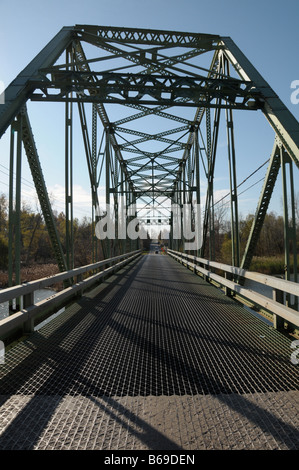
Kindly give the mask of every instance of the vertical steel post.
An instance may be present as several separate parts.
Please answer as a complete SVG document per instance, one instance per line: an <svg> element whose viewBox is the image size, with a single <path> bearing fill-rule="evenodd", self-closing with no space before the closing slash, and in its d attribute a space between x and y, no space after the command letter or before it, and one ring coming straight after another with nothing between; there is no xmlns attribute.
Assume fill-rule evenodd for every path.
<svg viewBox="0 0 299 470"><path fill-rule="evenodd" d="M92 178L91 182L92 188L91 187L92 193L92 235L91 233L92 241L92 259L95 263L98 259L97 246L98 248L97 238L95 235L95 230L97 203L97 194L96 196L97 188L97 109L95 104L93 102L92 107L92 167Z"/></svg>
<svg viewBox="0 0 299 470"><path fill-rule="evenodd" d="M134 213L134 219L137 219L137 200L136 195L132 187L132 195L133 207L135 208ZM133 249L133 250L137 250L139 247L139 241L140 243L139 235L135 240L134 238ZM139 224L135 227L139 229L140 229Z"/></svg>
<svg viewBox="0 0 299 470"><path fill-rule="evenodd" d="M95 263L96 258L95 249L96 245L95 228L95 212L94 201L92 201L92 208L91 227L91 234L92 252L92 263Z"/></svg>
<svg viewBox="0 0 299 470"><path fill-rule="evenodd" d="M177 183L176 181L174 188L174 190L171 202L172 203L171 208L171 218L170 237L170 242L171 240L170 248L176 251L177 249L176 241L174 237L175 234L174 229L175 228L174 225L176 222L176 213L174 213L177 202Z"/></svg>
<svg viewBox="0 0 299 470"><path fill-rule="evenodd" d="M234 139L233 125L232 112L230 108L230 110L226 109L227 131L228 154L229 168L230 189L230 193L231 201L230 199L231 209L231 229L232 251L232 266L239 266L240 264L239 232L238 207L237 189L236 166Z"/></svg>
<svg viewBox="0 0 299 470"><path fill-rule="evenodd" d="M199 206L201 204L200 187L200 163L199 152L199 148L198 129L195 133L195 144L194 142L195 147L194 151L195 163L195 172L196 192L196 201ZM197 255L199 258L200 254L200 247L198 247L197 251ZM201 214L199 214L200 216L200 222L201 220ZM200 230L202 231L201 228L200 226Z"/></svg>
<svg viewBox="0 0 299 470"><path fill-rule="evenodd" d="M289 240L289 224L288 219L289 221L288 210L288 196L287 187L286 164L287 158L283 147L281 146L280 150L281 158L282 183L283 195L283 202L284 224L284 237L285 259L285 279L290 281L290 261Z"/></svg>
<svg viewBox="0 0 299 470"><path fill-rule="evenodd" d="M22 154L22 114L20 113L17 117L16 121L14 121L11 127L10 158L9 196L9 232L8 267L8 285L13 286L13 276L15 273L15 284L18 285L21 283L21 217L21 176ZM18 311L21 307L21 299L17 297L15 308ZM14 162L16 160L15 192L14 189ZM9 307L9 312L12 313L14 309L11 301ZM17 131L17 137L16 150L15 147L15 140L14 135Z"/></svg>
<svg viewBox="0 0 299 470"><path fill-rule="evenodd" d="M128 226L130 222L131 219L130 214L131 197L130 192L129 183L126 179L125 184L125 191L126 211L126 250L128 251L132 251L131 248L131 240L128 239Z"/></svg>
<svg viewBox="0 0 299 470"><path fill-rule="evenodd" d="M127 179L126 184L126 204L127 210L126 208L127 216L127 226L126 230L127 248L128 251L132 251L132 241L130 237L129 239L129 223L131 222L132 218L131 213L132 197L130 185L130 183Z"/></svg>
<svg viewBox="0 0 299 470"><path fill-rule="evenodd" d="M169 248L173 250L174 250L173 237L173 209L172 211L173 203L173 198L171 198L171 205L170 222L169 240Z"/></svg>
<svg viewBox="0 0 299 470"><path fill-rule="evenodd" d="M232 266L240 266L240 258L239 235L238 201L237 194L236 160L234 136L233 113L231 109L226 109L226 116L227 138L229 168L231 207L231 229L232 251ZM223 67L224 71L228 76L230 73L228 60L223 57Z"/></svg>
<svg viewBox="0 0 299 470"><path fill-rule="evenodd" d="M179 174L178 189L178 198L177 202L179 210L179 214L178 214L180 219L179 223L180 229L179 237L177 240L177 251L181 251L182 250L181 245L182 247L182 233L183 229L182 220L182 169Z"/></svg>
<svg viewBox="0 0 299 470"><path fill-rule="evenodd" d="M208 173L208 211L209 215L208 219L209 231L209 256L211 260L215 260L215 244L214 215L214 170L219 129L220 109L216 109L215 112L213 134L213 138L212 140L211 129L210 108L206 108L206 123L207 145Z"/></svg>
<svg viewBox="0 0 299 470"><path fill-rule="evenodd" d="M292 230L292 234L291 241L292 239L293 260L293 282L298 282L298 277L297 254L297 234L296 225L295 202L294 184L293 167L293 162L290 158L289 167L290 165L290 182L291 204L291 210ZM298 310L298 305L299 297L295 296L293 304L294 309Z"/></svg>
<svg viewBox="0 0 299 470"><path fill-rule="evenodd" d="M182 237L183 239L182 231L183 233L182 227L183 229L182 220L183 222L182 217L183 217L182 212L182 199L183 201L182 194L182 167L179 174L178 189L178 203L179 211L180 223L179 221L180 227L180 235L177 242L178 246L177 251L182 251Z"/></svg>
<svg viewBox="0 0 299 470"><path fill-rule="evenodd" d="M291 203L291 207L292 229L292 245L294 262L293 269L294 282L298 282L297 261L297 246L296 225L295 200L294 183L293 167L293 163L291 159L290 160L289 164L290 168L290 181Z"/></svg>
<svg viewBox="0 0 299 470"><path fill-rule="evenodd" d="M74 242L73 219L73 108L72 101L67 99L65 105L65 210L66 242L66 261L68 269L73 269L74 265ZM66 52L66 56L67 70L72 62L72 49L69 48ZM72 98L72 92L70 96Z"/></svg>
<svg viewBox="0 0 299 470"><path fill-rule="evenodd" d="M185 242L186 242L184 229L185 231L184 222L184 213L186 201L186 195L187 197L186 190L186 174L187 162L186 159L183 163L182 168L182 175L181 184L182 188L181 197L181 220L182 226L181 247L181 251L184 252L185 250Z"/></svg>
<svg viewBox="0 0 299 470"><path fill-rule="evenodd" d="M111 159L110 150L110 132L109 128L106 128L106 136L105 157L105 194L106 210L108 211L110 208L110 157ZM109 258L111 257L111 240L107 236L106 243L106 257ZM109 213L110 218L111 217L111 213Z"/></svg>
<svg viewBox="0 0 299 470"><path fill-rule="evenodd" d="M14 136L17 129L16 122L13 122L11 126L10 141L10 162L9 185L9 235L8 258L8 285L9 287L13 285L13 274L14 254L13 250L14 244L14 228L15 222L14 224L15 219L14 204Z"/></svg>
<svg viewBox="0 0 299 470"><path fill-rule="evenodd" d="M213 181L212 179L209 183L210 199L210 205L209 209L210 213L209 222L209 231L210 235L209 240L209 254L210 260L215 260L215 241L214 236L215 238L214 221L214 190Z"/></svg>
<svg viewBox="0 0 299 470"><path fill-rule="evenodd" d="M176 209L175 209L177 212L177 206L178 208L180 203L179 194L179 181L177 181L176 188L175 201ZM177 238L176 237L174 242L175 250L175 251L179 251L179 239ZM180 216L180 209L177 213L176 211L176 218L175 223L178 223L178 220L177 220ZM178 231L176 227L176 235Z"/></svg>
<svg viewBox="0 0 299 470"><path fill-rule="evenodd" d="M18 117L18 131L17 146L16 169L16 192L15 215L15 259L16 281L17 285L21 283L20 267L21 263L21 176L22 154L22 117L21 113Z"/></svg>
<svg viewBox="0 0 299 470"><path fill-rule="evenodd" d="M120 243L121 254L124 254L126 251L126 212L125 193L124 189L125 181L125 177L123 169L121 167L121 171L120 192L120 212L121 220L120 218L121 226L121 231L122 235Z"/></svg>
<svg viewBox="0 0 299 470"><path fill-rule="evenodd" d="M294 281L297 282L297 247L296 232L295 209L294 184L293 177L292 160L282 145L280 149L281 159L282 180L283 196L284 226L285 263L285 280L291 280L291 262L290 243L292 243L293 273L294 275ZM297 309L298 301L297 297L293 305L290 304L290 296L286 295L286 304ZM287 165L289 165L289 180L290 202L290 208L289 205L289 199L287 179ZM291 225L290 227L289 208L291 213Z"/></svg>
<svg viewBox="0 0 299 470"><path fill-rule="evenodd" d="M118 185L118 178L119 170L118 165L119 165L117 153L115 150L114 155L114 177L113 182L114 188L113 186L114 196L114 203L115 225L115 233L114 248L114 252L113 256L118 256L116 255L120 254L119 249L119 235L118 231L119 217L119 206Z"/></svg>

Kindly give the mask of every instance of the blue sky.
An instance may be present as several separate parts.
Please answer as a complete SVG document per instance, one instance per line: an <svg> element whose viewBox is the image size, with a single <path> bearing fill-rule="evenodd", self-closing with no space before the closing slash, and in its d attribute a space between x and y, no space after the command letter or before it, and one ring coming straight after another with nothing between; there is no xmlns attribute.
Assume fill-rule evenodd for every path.
<svg viewBox="0 0 299 470"><path fill-rule="evenodd" d="M34 0L16 0L12 2L0 0L1 16L0 80L7 86L62 27L77 24L91 24L210 33L231 37L272 87L292 113L299 121L299 106L291 103L291 82L299 79L298 55L299 45L298 19L299 15L299 3L295 0L286 0L282 2L274 2L267 0L253 0L249 2L238 0L186 0L182 1L172 0L87 0L83 2L64 0L47 2ZM262 115L256 116L241 116L236 127L236 139L238 178L239 183L269 157L273 146L273 132ZM39 128L39 118L33 112L32 119L33 129L49 191L54 199L58 209L63 209L60 201L63 182L60 161L43 138L48 128ZM78 217L89 214L89 190L88 179L83 175L80 161L75 171L75 180L77 199L75 203L75 210ZM8 165L8 131L0 143L0 192L7 192L7 177L5 173ZM243 216L255 210L261 186L260 182L240 198L240 211ZM219 195L224 194L228 187L228 181L220 170L215 183ZM23 196L32 194L31 177L24 161L24 177ZM273 211L281 212L281 196L277 189L271 205ZM48 119L56 120L55 110L49 106L41 118L46 124ZM265 168L241 188L245 189L262 178L265 172ZM298 172L294 171L298 182ZM61 134L56 139L64 138ZM237 137L237 131L240 127L240 132Z"/></svg>

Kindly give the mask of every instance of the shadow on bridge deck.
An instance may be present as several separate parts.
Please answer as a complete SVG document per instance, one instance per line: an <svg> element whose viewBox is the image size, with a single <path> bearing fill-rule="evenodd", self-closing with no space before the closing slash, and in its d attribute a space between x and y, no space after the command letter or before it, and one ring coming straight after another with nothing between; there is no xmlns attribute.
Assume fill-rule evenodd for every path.
<svg viewBox="0 0 299 470"><path fill-rule="evenodd" d="M290 340L253 315L244 308L167 256L144 256L87 294L42 328L7 352L5 365L0 366L1 421L0 449L265 449L299 449L298 391L299 387L298 368L290 362Z"/></svg>

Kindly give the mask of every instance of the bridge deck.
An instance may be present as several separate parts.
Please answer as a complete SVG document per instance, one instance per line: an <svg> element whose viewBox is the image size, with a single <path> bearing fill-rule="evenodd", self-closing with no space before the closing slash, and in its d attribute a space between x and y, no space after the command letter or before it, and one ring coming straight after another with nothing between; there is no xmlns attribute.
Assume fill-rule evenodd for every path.
<svg viewBox="0 0 299 470"><path fill-rule="evenodd" d="M6 353L5 364L0 366L0 449L124 449L128 450L147 449L173 450L216 449L299 449L299 381L298 366L291 364L291 341L169 257L158 255L146 255L68 307L64 312Z"/></svg>

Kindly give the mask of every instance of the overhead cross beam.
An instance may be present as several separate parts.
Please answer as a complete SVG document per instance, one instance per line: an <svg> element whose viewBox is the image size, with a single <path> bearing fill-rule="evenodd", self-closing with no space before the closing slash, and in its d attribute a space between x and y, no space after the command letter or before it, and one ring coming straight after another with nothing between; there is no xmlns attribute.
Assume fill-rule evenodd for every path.
<svg viewBox="0 0 299 470"><path fill-rule="evenodd" d="M76 25L76 29L79 38L84 38L84 34L91 36L91 40L93 44L100 39L104 40L109 43L132 44L163 46L169 46L173 47L177 46L190 47L202 46L204 52L208 48L216 48L219 40L220 36L212 34L203 34L183 32L133 28L119 27L114 27L87 25Z"/></svg>
<svg viewBox="0 0 299 470"><path fill-rule="evenodd" d="M37 80L32 81L31 85L34 92L29 98L34 101L57 101L63 102L69 99L67 95L71 92L77 93L71 100L80 102L115 103L120 104L127 103L148 105L193 106L216 107L238 109L260 109L264 100L252 83L228 78L208 78L200 76L196 77L157 75L106 73L90 72L60 71L51 74L51 79ZM213 100L220 97L226 102L218 105ZM48 70L42 70L46 74ZM58 90L56 94L52 92Z"/></svg>

